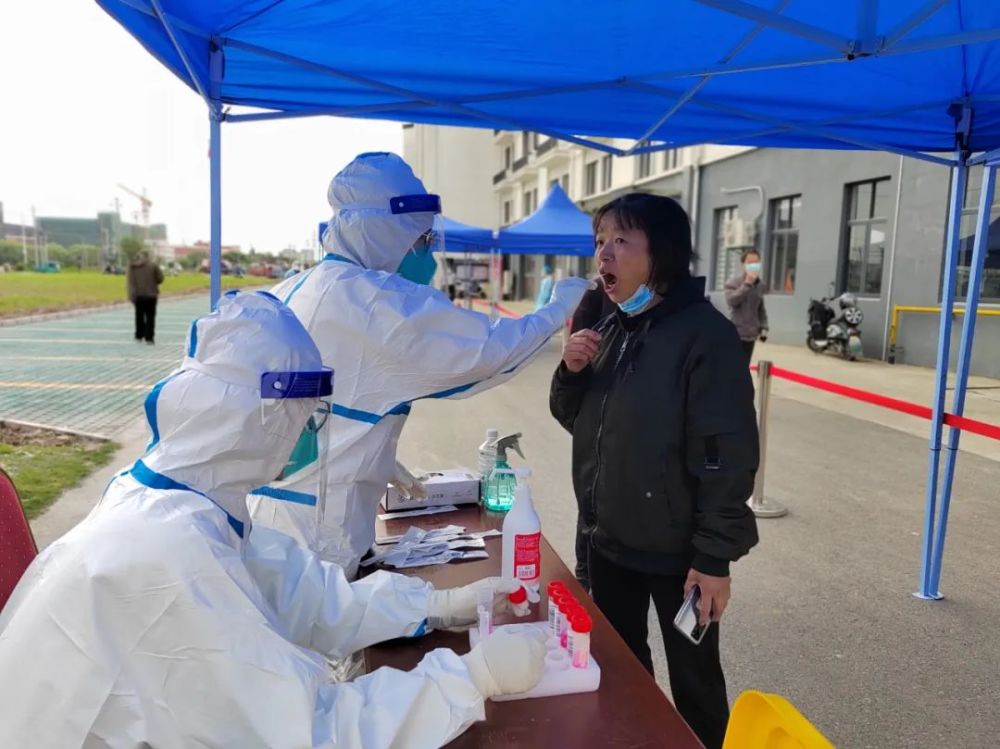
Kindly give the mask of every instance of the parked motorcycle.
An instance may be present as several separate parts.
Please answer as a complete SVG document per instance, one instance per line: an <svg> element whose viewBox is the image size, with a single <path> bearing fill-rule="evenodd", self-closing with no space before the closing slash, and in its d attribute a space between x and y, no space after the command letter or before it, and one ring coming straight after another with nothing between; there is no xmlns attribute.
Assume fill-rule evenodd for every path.
<svg viewBox="0 0 1000 749"><path fill-rule="evenodd" d="M819 300L811 299L808 310L809 324L807 335L807 345L813 353L833 352L853 362L862 352L861 335L859 327L863 320L863 312L857 305L856 297L850 293L845 293L835 298L825 297Z"/></svg>

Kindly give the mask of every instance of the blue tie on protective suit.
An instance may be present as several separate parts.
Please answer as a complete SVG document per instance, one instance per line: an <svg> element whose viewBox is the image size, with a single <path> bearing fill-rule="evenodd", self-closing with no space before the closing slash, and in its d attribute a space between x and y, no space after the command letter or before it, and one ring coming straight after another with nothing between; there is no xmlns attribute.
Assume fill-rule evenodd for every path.
<svg viewBox="0 0 1000 749"><path fill-rule="evenodd" d="M502 602L506 588L494 579L463 588L437 591L420 580L382 571L350 584L339 567L324 562L290 538L269 528L251 528L245 499L249 490L278 474L307 423L331 391L331 372L323 368L318 350L294 315L268 292L223 297L216 313L194 322L182 366L154 388L145 404L153 439L144 457L112 480L97 506L83 522L49 547L30 566L0 616L0 747L337 747L341 749L443 745L484 714L483 697L530 688L541 674L544 645L509 636L461 657L446 649L433 650L410 673L383 668L349 683L331 684L327 662L374 643L474 621L477 589L491 587Z"/></svg>
<svg viewBox="0 0 1000 749"><path fill-rule="evenodd" d="M328 258L312 269L275 287L272 292L291 307L319 346L325 364L336 369L331 428L326 429L325 481L321 482L319 462L306 466L251 494L250 504L255 523L280 529L330 561L339 563L352 578L359 562L374 542L377 507L388 483L399 478L405 484L413 480L396 461L396 446L413 401L422 398L464 398L507 381L535 356L573 313L589 283L581 278L566 278L555 285L551 301L532 315L493 322L485 315L455 307L443 293L420 283L428 276L427 254L422 254L423 237L437 235L433 223L441 208L437 196L430 195L403 160L393 154L377 153L359 156L332 180L327 197L334 212L323 240Z"/></svg>

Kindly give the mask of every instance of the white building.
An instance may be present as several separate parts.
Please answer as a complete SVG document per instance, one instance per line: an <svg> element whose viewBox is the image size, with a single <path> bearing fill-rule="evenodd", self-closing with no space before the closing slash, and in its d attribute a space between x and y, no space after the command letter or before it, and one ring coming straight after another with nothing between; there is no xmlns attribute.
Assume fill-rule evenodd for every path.
<svg viewBox="0 0 1000 749"><path fill-rule="evenodd" d="M404 128L404 156L431 191L442 195L445 213L455 220L496 229L518 222L536 210L556 183L585 211L592 212L615 197L636 191L667 195L679 201L692 216L696 215L700 166L748 151L747 147L697 146L621 158L531 132L475 129L407 124ZM506 297L531 298L535 295L545 264L564 274L586 275L592 272L592 259L540 255L504 257L505 281L503 292ZM633 144L626 139L591 139L624 151Z"/></svg>

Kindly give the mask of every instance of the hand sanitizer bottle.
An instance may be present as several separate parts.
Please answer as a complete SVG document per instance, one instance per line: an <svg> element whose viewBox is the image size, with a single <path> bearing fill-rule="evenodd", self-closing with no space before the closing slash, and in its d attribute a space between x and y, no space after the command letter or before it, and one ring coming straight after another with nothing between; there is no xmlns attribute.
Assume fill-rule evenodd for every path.
<svg viewBox="0 0 1000 749"><path fill-rule="evenodd" d="M525 469L518 469L515 501L503 523L502 536L502 558L501 577L505 579L515 579L521 581L523 585L537 589L541 573L540 552L541 530L539 518L534 508L530 488L528 484L529 471Z"/></svg>

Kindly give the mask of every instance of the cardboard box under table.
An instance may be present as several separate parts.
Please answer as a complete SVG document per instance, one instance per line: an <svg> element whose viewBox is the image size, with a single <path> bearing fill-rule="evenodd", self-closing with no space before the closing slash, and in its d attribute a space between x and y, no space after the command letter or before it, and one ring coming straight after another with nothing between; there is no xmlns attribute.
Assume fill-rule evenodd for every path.
<svg viewBox="0 0 1000 749"><path fill-rule="evenodd" d="M596 692L505 702L486 702L486 721L476 724L448 746L458 749L476 747L527 747L573 749L626 746L632 748L696 749L702 746L678 712L585 593L544 537L542 541L542 603L531 606L530 619L545 619L545 585L551 580L563 580L592 616L591 652L601 666L601 685ZM416 666L425 653L439 647L448 647L463 655L469 650L469 633L433 632L427 636L384 643L364 650L365 666L369 672L384 665L408 671ZM501 552L500 537L486 539L490 558L402 571L429 581L440 588L460 586L499 573ZM411 524L428 529L451 524L463 525L471 531L501 528L503 516L483 512L478 506L439 515L406 518L378 523L378 535L404 533ZM497 617L497 625L511 620Z"/></svg>

